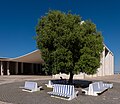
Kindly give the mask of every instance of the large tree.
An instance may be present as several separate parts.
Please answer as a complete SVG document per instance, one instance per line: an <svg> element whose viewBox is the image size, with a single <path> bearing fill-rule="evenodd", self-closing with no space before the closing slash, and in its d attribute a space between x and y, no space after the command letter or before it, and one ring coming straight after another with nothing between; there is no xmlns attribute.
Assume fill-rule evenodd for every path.
<svg viewBox="0 0 120 104"><path fill-rule="evenodd" d="M50 10L46 15L40 18L38 23L36 27L36 29L37 37L36 35L37 46L40 50L42 53L42 57L44 61L44 69L47 73L56 74L62 72L67 73L65 74L70 74L69 81L69 83L72 83L73 78L74 74L78 74L80 72L84 72L88 74L95 74L100 66L100 56L103 50L103 39L101 33L97 31L96 26L95 24L88 20L83 22L80 16L79 15L75 15L69 12L68 13L64 13L60 11L54 10Z"/></svg>

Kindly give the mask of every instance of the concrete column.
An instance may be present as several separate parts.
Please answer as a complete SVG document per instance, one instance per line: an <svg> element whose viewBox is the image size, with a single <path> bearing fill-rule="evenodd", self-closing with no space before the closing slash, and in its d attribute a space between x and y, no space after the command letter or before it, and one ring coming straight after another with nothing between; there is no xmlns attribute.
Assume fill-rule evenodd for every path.
<svg viewBox="0 0 120 104"><path fill-rule="evenodd" d="M15 70L16 76L18 73L18 62L16 62L16 66Z"/></svg>
<svg viewBox="0 0 120 104"><path fill-rule="evenodd" d="M10 75L9 64L9 60L7 63L7 75Z"/></svg>
<svg viewBox="0 0 120 104"><path fill-rule="evenodd" d="M111 75L111 52L109 52L109 66L108 71L108 75Z"/></svg>
<svg viewBox="0 0 120 104"><path fill-rule="evenodd" d="M103 57L103 53L101 53L100 58L100 66L97 70L97 76L101 76L102 74L102 63Z"/></svg>
<svg viewBox="0 0 120 104"><path fill-rule="evenodd" d="M110 51L109 53L109 67L108 71L109 69L109 74L107 75L112 75L112 69L113 71L112 64L112 55Z"/></svg>
<svg viewBox="0 0 120 104"><path fill-rule="evenodd" d="M112 54L110 52L110 71L109 75L112 75L112 69L113 71L112 64Z"/></svg>
<svg viewBox="0 0 120 104"><path fill-rule="evenodd" d="M106 75L105 74L105 46L103 52L103 53L102 66L102 76Z"/></svg>
<svg viewBox="0 0 120 104"><path fill-rule="evenodd" d="M114 73L114 55L110 56L112 57L112 76Z"/></svg>
<svg viewBox="0 0 120 104"><path fill-rule="evenodd" d="M108 52L105 58L105 69L104 72L105 70L105 75L109 75L110 71L110 52Z"/></svg>
<svg viewBox="0 0 120 104"><path fill-rule="evenodd" d="M3 70L4 70L3 67L3 62L1 60L1 76L4 75Z"/></svg>
<svg viewBox="0 0 120 104"><path fill-rule="evenodd" d="M23 75L23 62L21 62L21 72Z"/></svg>
<svg viewBox="0 0 120 104"><path fill-rule="evenodd" d="M112 62L111 57L111 53L109 53L109 70L108 68L109 72L109 75L111 75L112 69L112 65L110 64L112 64L111 60Z"/></svg>

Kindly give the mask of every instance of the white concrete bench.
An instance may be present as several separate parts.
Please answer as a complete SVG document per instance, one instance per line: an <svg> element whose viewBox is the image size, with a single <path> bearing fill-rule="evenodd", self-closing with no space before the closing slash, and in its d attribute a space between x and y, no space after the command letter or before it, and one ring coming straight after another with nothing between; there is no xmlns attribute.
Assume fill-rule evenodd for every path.
<svg viewBox="0 0 120 104"><path fill-rule="evenodd" d="M49 95L50 93L51 97L54 97L66 100L71 100L75 98L76 96L77 98L78 91L75 91L74 86L72 85L64 85L58 84L54 84L53 91L52 92L48 92Z"/></svg>
<svg viewBox="0 0 120 104"><path fill-rule="evenodd" d="M43 87L42 86L38 87L37 82L32 82L26 81L24 87L19 87L22 88L22 91L32 92L39 91L41 91L39 90Z"/></svg>
<svg viewBox="0 0 120 104"><path fill-rule="evenodd" d="M53 88L54 85L51 81L50 79L48 82L48 84L44 84L49 88Z"/></svg>
<svg viewBox="0 0 120 104"><path fill-rule="evenodd" d="M111 83L104 83L104 87L105 86L108 88L113 88L113 83L109 84Z"/></svg>
<svg viewBox="0 0 120 104"><path fill-rule="evenodd" d="M84 92L85 92L86 95L99 96L97 95L103 92L108 89L113 87L113 84L111 84L103 83L101 80L100 82L96 82L89 84L89 87L81 90Z"/></svg>

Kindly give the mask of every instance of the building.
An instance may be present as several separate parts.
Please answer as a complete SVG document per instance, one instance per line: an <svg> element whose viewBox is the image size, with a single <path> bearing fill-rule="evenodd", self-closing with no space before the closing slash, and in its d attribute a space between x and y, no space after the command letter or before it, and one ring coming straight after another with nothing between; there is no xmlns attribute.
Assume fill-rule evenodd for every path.
<svg viewBox="0 0 120 104"><path fill-rule="evenodd" d="M74 75L74 79L82 79L92 77L102 76L113 75L114 73L114 56L112 52L110 51L106 45L104 45L104 49L101 56L101 64L100 68L96 69L98 70L96 74L92 75L88 75L84 73L80 73L82 72L78 73L80 74ZM64 73L60 73L52 76L54 77L52 78L58 78L62 77L68 79L69 77L69 75L67 75Z"/></svg>
<svg viewBox="0 0 120 104"><path fill-rule="evenodd" d="M42 70L41 63L43 63L44 62L41 57L41 52L38 50L36 50L32 52L19 57L13 58L0 58L0 75L38 75L45 74ZM114 73L114 56L112 52L107 48L108 47L104 45L104 52L103 50L101 57L102 55L101 60L101 65L99 69L98 67L98 72L94 75L86 75L85 73L81 73L77 75L74 75L75 80L76 79L88 77L95 77L100 76L113 75ZM53 78L60 78L62 76L64 78L69 78L69 75L63 74L60 73L60 74L53 75Z"/></svg>
<svg viewBox="0 0 120 104"><path fill-rule="evenodd" d="M41 69L41 64L43 61L41 57L41 52L38 50L36 50L32 52L19 57L13 58L0 58L0 75L30 75L35 74L33 75L41 74L43 73Z"/></svg>

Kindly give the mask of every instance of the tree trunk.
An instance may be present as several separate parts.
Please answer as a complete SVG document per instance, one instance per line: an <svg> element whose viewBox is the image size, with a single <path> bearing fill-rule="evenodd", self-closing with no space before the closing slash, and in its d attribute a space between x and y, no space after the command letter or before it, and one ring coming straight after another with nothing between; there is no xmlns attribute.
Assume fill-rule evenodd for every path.
<svg viewBox="0 0 120 104"><path fill-rule="evenodd" d="M70 76L68 82L68 84L73 84L73 78L74 74L71 72L70 71Z"/></svg>

